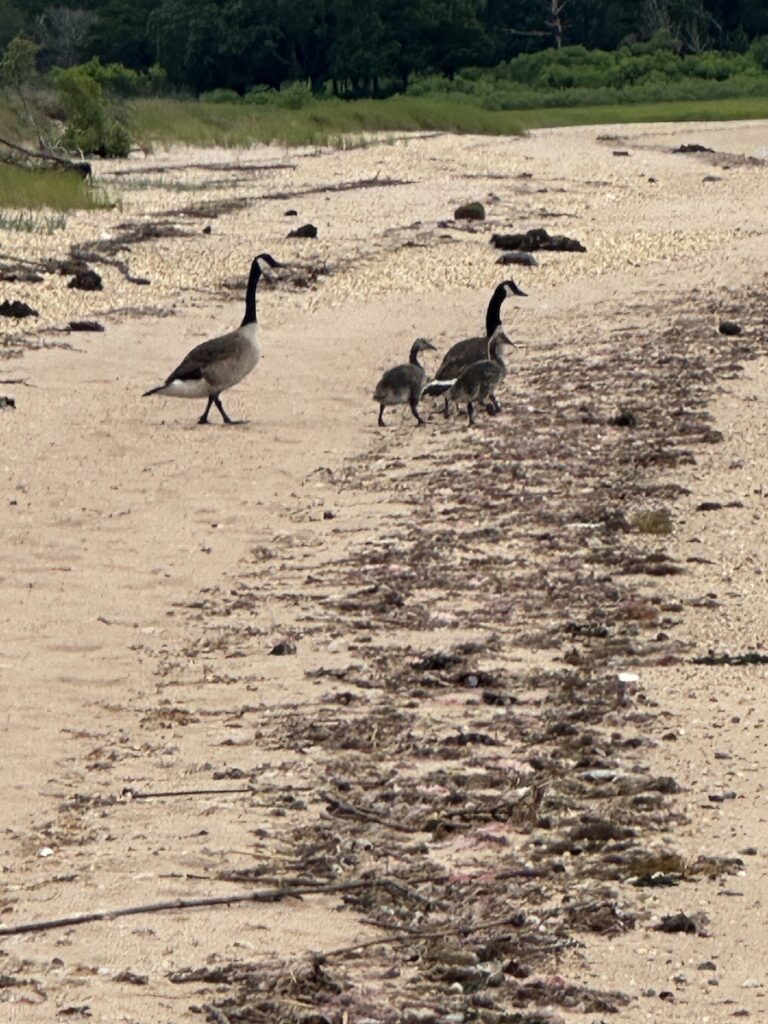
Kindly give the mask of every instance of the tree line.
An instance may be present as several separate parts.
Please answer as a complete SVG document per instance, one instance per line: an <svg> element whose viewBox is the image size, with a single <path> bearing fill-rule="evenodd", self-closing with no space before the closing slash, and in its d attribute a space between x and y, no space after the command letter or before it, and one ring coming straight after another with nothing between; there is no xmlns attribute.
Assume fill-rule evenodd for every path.
<svg viewBox="0 0 768 1024"><path fill-rule="evenodd" d="M105 64L119 64L143 73L159 66L172 89L195 94L222 89L243 93L260 85L276 89L289 82L308 81L313 91L346 96L384 95L405 89L415 75L440 74L450 79L463 67L491 67L525 53L576 45L607 51L663 32L680 53L702 53L711 49L744 52L755 38L768 33L767 0L407 0L215 0L77 0L77 6L52 5L48 0L0 0L0 51L21 34L37 43L40 69L67 68L96 57Z"/></svg>

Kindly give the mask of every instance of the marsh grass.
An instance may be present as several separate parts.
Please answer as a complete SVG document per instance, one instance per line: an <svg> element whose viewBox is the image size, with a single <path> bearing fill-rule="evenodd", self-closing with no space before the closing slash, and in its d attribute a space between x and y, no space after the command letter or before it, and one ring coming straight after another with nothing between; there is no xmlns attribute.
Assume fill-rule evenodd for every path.
<svg viewBox="0 0 768 1024"><path fill-rule="evenodd" d="M519 134L522 128L516 111L490 112L463 98L399 96L384 100L311 100L298 110L234 102L203 103L183 100L137 100L130 105L131 125L136 141L145 146L179 143L198 146L248 146L255 142L295 145L329 145L344 147L346 136L385 131L439 131L490 134Z"/></svg>
<svg viewBox="0 0 768 1024"><path fill-rule="evenodd" d="M40 210L44 208L61 211L100 208L111 205L107 197L99 190L93 188L76 173L61 169L40 170L0 163L0 209Z"/></svg>
<svg viewBox="0 0 768 1024"><path fill-rule="evenodd" d="M384 131L438 131L458 133L517 135L534 128L579 125L667 121L755 119L768 117L768 97L754 97L573 107L546 107L522 110L486 110L469 96L398 96L383 100L311 100L297 110L237 102L202 103L194 100L146 99L133 101L130 110L133 137L145 147L177 143L200 146L246 147L256 142L292 145L327 145L343 148L355 144L349 137Z"/></svg>
<svg viewBox="0 0 768 1024"><path fill-rule="evenodd" d="M49 234L67 227L68 219L66 213L62 212L52 213L45 213L35 210L19 210L12 214L0 210L0 230L26 232L36 234Z"/></svg>

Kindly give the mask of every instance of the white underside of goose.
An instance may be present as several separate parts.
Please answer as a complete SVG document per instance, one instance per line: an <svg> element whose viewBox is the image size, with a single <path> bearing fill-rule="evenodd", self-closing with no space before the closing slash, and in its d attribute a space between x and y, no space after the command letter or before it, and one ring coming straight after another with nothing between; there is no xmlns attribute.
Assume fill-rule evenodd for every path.
<svg viewBox="0 0 768 1024"><path fill-rule="evenodd" d="M209 382L204 379L199 379L185 380L176 379L157 391L157 393L166 396L193 399L205 398L213 394L214 389Z"/></svg>

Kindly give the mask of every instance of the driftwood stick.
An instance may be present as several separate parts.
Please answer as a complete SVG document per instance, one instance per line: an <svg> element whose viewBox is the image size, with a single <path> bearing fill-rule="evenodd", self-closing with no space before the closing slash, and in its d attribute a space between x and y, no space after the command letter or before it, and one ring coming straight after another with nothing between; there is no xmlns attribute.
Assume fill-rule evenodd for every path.
<svg viewBox="0 0 768 1024"><path fill-rule="evenodd" d="M391 829L411 834L424 831L417 827L390 821L347 803L335 796L326 792L322 792L318 795L327 802L331 811L337 811L342 815L355 818L365 822L380 824Z"/></svg>
<svg viewBox="0 0 768 1024"><path fill-rule="evenodd" d="M194 898L183 898L105 911L88 912L61 918L20 924L0 928L0 938L17 934L44 931L102 920L112 920L120 917L171 910L188 909L251 902L276 902L286 898L308 895L342 892L374 887L387 880L371 879L345 882L284 887L231 895Z"/></svg>
<svg viewBox="0 0 768 1024"><path fill-rule="evenodd" d="M254 793L254 787L215 788L208 788L168 791L146 792L136 791L127 786L122 790L121 795L136 800L143 799L205 795L231 794Z"/></svg>
<svg viewBox="0 0 768 1024"><path fill-rule="evenodd" d="M515 924L517 916L507 916L471 925L458 923L438 929L412 930L404 930L404 934L394 936L390 935L383 937L344 947L338 948L318 955L323 960L333 957L340 957L378 945L387 945L402 944L443 937L458 933L463 935L509 924Z"/></svg>

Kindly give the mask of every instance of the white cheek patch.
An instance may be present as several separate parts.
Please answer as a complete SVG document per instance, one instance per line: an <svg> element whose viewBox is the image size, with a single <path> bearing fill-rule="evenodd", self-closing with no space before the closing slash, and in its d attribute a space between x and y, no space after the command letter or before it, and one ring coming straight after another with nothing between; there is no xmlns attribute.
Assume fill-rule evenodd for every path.
<svg viewBox="0 0 768 1024"><path fill-rule="evenodd" d="M187 398L194 399L207 397L212 393L212 389L210 385L205 379L187 380L174 379L158 393L173 397Z"/></svg>

